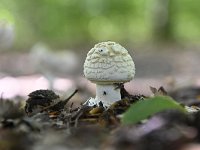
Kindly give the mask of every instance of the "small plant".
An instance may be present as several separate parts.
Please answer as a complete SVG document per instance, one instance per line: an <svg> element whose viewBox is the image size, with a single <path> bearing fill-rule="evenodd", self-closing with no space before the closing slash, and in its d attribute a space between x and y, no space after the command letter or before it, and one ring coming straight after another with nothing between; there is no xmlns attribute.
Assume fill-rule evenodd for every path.
<svg viewBox="0 0 200 150"><path fill-rule="evenodd" d="M147 98L141 101L139 101L133 104L132 105L124 114L122 120L122 124L126 125L130 124L134 124L139 122L159 112L170 109L176 109L184 113L185 112L186 112L185 108L178 103L170 97L168 96L156 96L152 98Z"/></svg>

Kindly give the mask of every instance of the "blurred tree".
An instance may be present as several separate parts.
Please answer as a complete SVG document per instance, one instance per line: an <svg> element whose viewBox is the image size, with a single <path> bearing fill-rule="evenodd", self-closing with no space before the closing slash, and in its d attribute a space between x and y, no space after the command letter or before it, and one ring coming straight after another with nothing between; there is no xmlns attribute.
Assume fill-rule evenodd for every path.
<svg viewBox="0 0 200 150"><path fill-rule="evenodd" d="M175 12L173 11L176 10L172 8L174 8L173 0L155 0L153 4L152 11L153 30L153 34L155 38L155 40L164 41L174 40L173 23L173 17Z"/></svg>

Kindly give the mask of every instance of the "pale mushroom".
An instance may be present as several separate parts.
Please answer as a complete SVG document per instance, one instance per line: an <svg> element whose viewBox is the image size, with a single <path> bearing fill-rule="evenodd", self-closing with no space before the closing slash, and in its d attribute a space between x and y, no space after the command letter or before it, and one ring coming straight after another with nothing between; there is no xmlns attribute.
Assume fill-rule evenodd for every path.
<svg viewBox="0 0 200 150"><path fill-rule="evenodd" d="M15 29L13 25L6 20L2 19L0 21L0 52L1 50L5 51L3 50L8 50L13 45L15 33Z"/></svg>
<svg viewBox="0 0 200 150"><path fill-rule="evenodd" d="M119 44L114 42L108 41L109 42L104 42L96 44L88 53L84 65L84 74L87 79L96 84L96 97L94 98L90 98L87 102L89 106L98 105L102 102L104 106L108 107L109 106L113 103L121 99L120 89L116 87L116 83L123 83L128 82L133 79L133 78L135 74L135 66L131 56L129 54L127 50Z"/></svg>

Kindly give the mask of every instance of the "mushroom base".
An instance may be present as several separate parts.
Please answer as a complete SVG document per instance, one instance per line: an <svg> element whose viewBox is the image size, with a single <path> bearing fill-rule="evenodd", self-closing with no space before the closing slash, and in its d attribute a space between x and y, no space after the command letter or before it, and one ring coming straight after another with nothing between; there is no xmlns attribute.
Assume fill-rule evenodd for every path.
<svg viewBox="0 0 200 150"><path fill-rule="evenodd" d="M113 84L96 84L96 97L89 100L89 104L90 106L95 105L99 105L100 102L102 102L104 107L105 106L107 107L109 106L115 102L119 100L121 100L121 98L120 89L115 87L117 86Z"/></svg>

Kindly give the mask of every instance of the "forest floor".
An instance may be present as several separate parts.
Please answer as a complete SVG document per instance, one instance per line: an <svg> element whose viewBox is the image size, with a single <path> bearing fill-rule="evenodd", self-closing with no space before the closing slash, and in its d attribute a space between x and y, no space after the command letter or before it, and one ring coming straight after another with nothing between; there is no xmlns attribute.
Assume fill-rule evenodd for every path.
<svg viewBox="0 0 200 150"><path fill-rule="evenodd" d="M58 98L66 101L66 103L49 103L52 99L52 93L41 93L41 91L29 94L34 91L27 91L26 99L23 99L23 106L19 100L13 103L14 98L9 101L4 100L5 91L1 91L0 110L0 149L10 150L17 149L24 150L28 149L37 150L52 150L56 149L60 150L69 149L80 150L78 149L93 150L99 149L106 150L119 150L123 149L127 150L131 149L140 150L195 150L200 149L200 111L184 114L178 111L170 110L158 113L137 124L131 125L122 125L120 119L121 115L128 109L130 105L138 101L142 98L150 95L163 94L163 91L153 92L149 89L149 86L158 88L163 85L169 96L171 96L182 105L188 106L198 110L200 105L200 69L199 64L200 52L195 50L160 51L148 52L150 51L137 51L132 54L136 65L136 78L121 89L123 99L105 110L103 107L88 107L80 103L81 96L85 98L89 95L94 95L94 85L86 83L72 98L66 97L62 99L62 95L53 95L53 100ZM20 54L16 53L7 54L5 53L0 55L0 65L1 79L0 77L1 86L5 87L2 82L7 76L12 77L18 80L21 76L29 78L34 74L40 73L32 65L27 53ZM35 81L25 83L24 89L31 86ZM14 85L11 81L8 90L12 91ZM83 62L86 53L82 53L81 57ZM80 95L87 91L87 96ZM36 87L36 91L42 88ZM76 100L79 104L73 104ZM78 73L82 75L82 70ZM130 93L124 92L125 89Z"/></svg>
<svg viewBox="0 0 200 150"><path fill-rule="evenodd" d="M176 48L176 50L168 48L169 49L161 51L155 48L155 51L152 47L149 51L149 49L139 48L135 48L143 50L130 51L135 63L136 67L136 74L134 80L129 83L125 85L128 91L133 94L139 94L137 93L148 95L150 94L149 86L159 87L161 86L165 87L166 90L171 91L180 88L190 86L200 86L200 69L199 65L200 51L196 48ZM18 53L13 52L11 53L0 53L0 92L4 94L5 97L10 97L18 95L22 96L26 95L34 90L41 88L48 89L48 82L46 78L46 73L37 68L32 62L33 60L30 58L29 53ZM54 85L56 90L66 91L71 88L78 83L74 83L73 79L68 76L64 72L60 72L54 67L49 71L56 79ZM83 74L83 63L87 53L86 51L77 51L76 55L79 61L77 71L73 76L77 76L76 81L78 77L79 78L78 82L84 84L89 90L93 96L95 92L94 85L84 79ZM63 64L62 68L66 66ZM10 93L12 90L14 94Z"/></svg>

